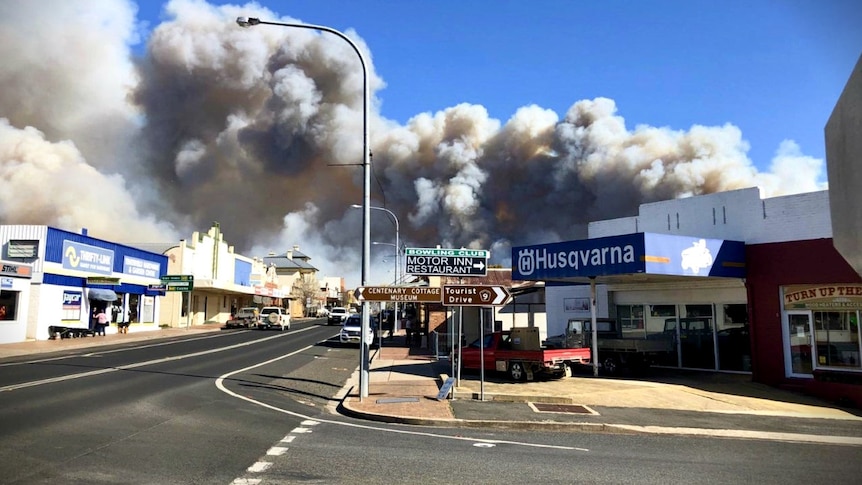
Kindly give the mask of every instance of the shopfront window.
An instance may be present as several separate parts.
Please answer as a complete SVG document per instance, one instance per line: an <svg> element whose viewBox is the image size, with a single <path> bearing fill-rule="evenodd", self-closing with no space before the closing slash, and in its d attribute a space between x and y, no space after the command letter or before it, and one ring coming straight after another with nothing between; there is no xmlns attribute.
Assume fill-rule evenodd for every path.
<svg viewBox="0 0 862 485"><path fill-rule="evenodd" d="M643 311L643 305L617 305L617 317L624 337L631 338L645 338Z"/></svg>
<svg viewBox="0 0 862 485"><path fill-rule="evenodd" d="M676 305L649 305L649 314L646 323L646 332L648 337L663 334L671 334L675 333L677 312L676 311Z"/></svg>
<svg viewBox="0 0 862 485"><path fill-rule="evenodd" d="M699 304L695 305L688 304L683 306L685 316L679 320L679 335L681 362L682 367L704 369L715 369L715 354L712 305Z"/></svg>
<svg viewBox="0 0 862 485"><path fill-rule="evenodd" d="M816 361L818 366L831 367L839 367L860 369L860 346L858 326L858 311L813 311L814 333L816 345Z"/></svg>
<svg viewBox="0 0 862 485"><path fill-rule="evenodd" d="M720 312L716 321L718 358L720 370L751 372L751 355L750 336L747 309L747 304L725 304L718 307Z"/></svg>
<svg viewBox="0 0 862 485"><path fill-rule="evenodd" d="M0 293L0 321L9 320L16 320L17 309L18 305L18 298L19 292L3 290Z"/></svg>
<svg viewBox="0 0 862 485"><path fill-rule="evenodd" d="M129 323L140 323L140 294L128 294L128 301Z"/></svg>

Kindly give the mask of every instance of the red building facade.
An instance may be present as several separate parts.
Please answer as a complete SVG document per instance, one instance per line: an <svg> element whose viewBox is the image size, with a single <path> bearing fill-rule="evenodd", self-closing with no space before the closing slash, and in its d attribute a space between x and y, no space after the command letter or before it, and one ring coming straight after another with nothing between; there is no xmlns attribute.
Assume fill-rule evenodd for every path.
<svg viewBox="0 0 862 485"><path fill-rule="evenodd" d="M755 381L778 387L794 389L828 400L862 408L862 363L860 357L859 317L862 310L862 279L835 249L831 238L746 245L747 286L752 348L752 376Z"/></svg>

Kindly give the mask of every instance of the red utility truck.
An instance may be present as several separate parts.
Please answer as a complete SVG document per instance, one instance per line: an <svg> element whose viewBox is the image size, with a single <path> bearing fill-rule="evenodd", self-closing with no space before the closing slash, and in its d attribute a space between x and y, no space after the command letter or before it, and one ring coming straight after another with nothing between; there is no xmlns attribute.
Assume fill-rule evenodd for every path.
<svg viewBox="0 0 862 485"><path fill-rule="evenodd" d="M485 336L483 346L480 338L461 350L461 364L464 369L480 370L481 365L480 357L484 346L484 367L486 371L494 371L505 372L513 381L533 380L536 374L546 374L556 377L572 376L573 366L590 363L590 348L543 349L538 346L538 335L535 339L535 344L528 343L517 336L513 338L512 331L493 332Z"/></svg>

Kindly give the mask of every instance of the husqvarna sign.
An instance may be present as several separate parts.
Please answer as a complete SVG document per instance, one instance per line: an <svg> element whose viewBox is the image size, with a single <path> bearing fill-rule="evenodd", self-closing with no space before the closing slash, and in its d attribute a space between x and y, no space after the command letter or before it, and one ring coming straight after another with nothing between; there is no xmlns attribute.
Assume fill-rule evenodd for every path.
<svg viewBox="0 0 862 485"><path fill-rule="evenodd" d="M512 248L513 271L511 276L515 280L549 280L569 278L642 273L688 276L706 276L745 277L744 243L740 242L682 236L646 233L636 233L625 235Z"/></svg>

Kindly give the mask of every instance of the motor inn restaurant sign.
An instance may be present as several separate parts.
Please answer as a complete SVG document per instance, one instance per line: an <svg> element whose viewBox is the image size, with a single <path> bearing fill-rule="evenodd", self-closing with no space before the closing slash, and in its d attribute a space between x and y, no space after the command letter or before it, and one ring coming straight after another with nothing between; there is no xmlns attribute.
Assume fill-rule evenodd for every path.
<svg viewBox="0 0 862 485"><path fill-rule="evenodd" d="M831 284L829 285L793 285L784 287L784 310L858 310L862 309L862 284Z"/></svg>

